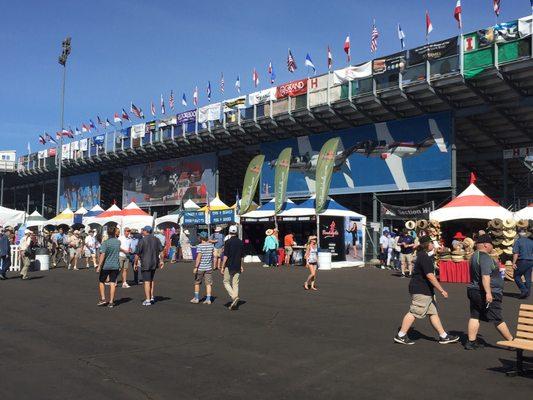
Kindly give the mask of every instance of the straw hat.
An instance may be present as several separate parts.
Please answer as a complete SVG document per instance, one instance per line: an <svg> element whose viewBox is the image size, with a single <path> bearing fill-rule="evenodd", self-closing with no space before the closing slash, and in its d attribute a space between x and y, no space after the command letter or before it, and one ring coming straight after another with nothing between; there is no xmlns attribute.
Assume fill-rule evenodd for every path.
<svg viewBox="0 0 533 400"><path fill-rule="evenodd" d="M273 233L274 232L273 229L267 229L265 233L267 236L271 236Z"/></svg>
<svg viewBox="0 0 533 400"><path fill-rule="evenodd" d="M516 223L513 219L509 218L505 220L504 219L503 224L504 228L507 229L515 228L516 224Z"/></svg>
<svg viewBox="0 0 533 400"><path fill-rule="evenodd" d="M514 239L516 235L516 231L514 230L504 230L503 232L503 236L506 238L510 239Z"/></svg>
<svg viewBox="0 0 533 400"><path fill-rule="evenodd" d="M462 250L455 250L451 252L453 258L454 255L455 256L462 256L466 253Z"/></svg>
<svg viewBox="0 0 533 400"><path fill-rule="evenodd" d="M503 240L501 244L506 247L512 246L514 244L514 240L512 239L507 239Z"/></svg>
<svg viewBox="0 0 533 400"><path fill-rule="evenodd" d="M501 238L497 239L494 239L492 243L493 243L493 246L498 246L502 244L503 240L504 239L500 239Z"/></svg>
<svg viewBox="0 0 533 400"><path fill-rule="evenodd" d="M489 254L489 256L494 257L492 258L496 257L496 259L499 255L497 251L497 249L493 249Z"/></svg>
<svg viewBox="0 0 533 400"><path fill-rule="evenodd" d="M503 250L501 248L497 248L495 249L494 250L494 251L497 255L498 257L502 255L503 254Z"/></svg>
<svg viewBox="0 0 533 400"><path fill-rule="evenodd" d="M499 237L503 236L503 231L501 230L492 230L491 233L491 235L495 237Z"/></svg>
<svg viewBox="0 0 533 400"><path fill-rule="evenodd" d="M508 255L512 255L513 253L512 248L508 247L503 249L503 253L507 254Z"/></svg>
<svg viewBox="0 0 533 400"><path fill-rule="evenodd" d="M418 220L416 223L416 225L418 228L423 230L428 228L429 224L427 220Z"/></svg>
<svg viewBox="0 0 533 400"><path fill-rule="evenodd" d="M405 223L405 227L410 230L412 230L416 228L416 222L412 220L410 220Z"/></svg>
<svg viewBox="0 0 533 400"><path fill-rule="evenodd" d="M517 227L520 228L528 228L529 224L529 221L524 219L522 219L517 222Z"/></svg>
<svg viewBox="0 0 533 400"><path fill-rule="evenodd" d="M489 222L489 226L491 226L496 229L502 229L503 227L503 221L501 219L497 218L495 219L494 219ZM490 225L491 224L493 225Z"/></svg>
<svg viewBox="0 0 533 400"><path fill-rule="evenodd" d="M459 262L464 261L464 257L463 256L453 255L451 257L453 262Z"/></svg>
<svg viewBox="0 0 533 400"><path fill-rule="evenodd" d="M513 264L512 261L509 260L505 262L505 266L511 266L512 268Z"/></svg>
<svg viewBox="0 0 533 400"><path fill-rule="evenodd" d="M468 237L464 239L463 242L465 245L466 246L471 248L473 247L475 243L473 239Z"/></svg>
<svg viewBox="0 0 533 400"><path fill-rule="evenodd" d="M429 221L430 225L436 228L440 228L440 222L436 220L433 219Z"/></svg>

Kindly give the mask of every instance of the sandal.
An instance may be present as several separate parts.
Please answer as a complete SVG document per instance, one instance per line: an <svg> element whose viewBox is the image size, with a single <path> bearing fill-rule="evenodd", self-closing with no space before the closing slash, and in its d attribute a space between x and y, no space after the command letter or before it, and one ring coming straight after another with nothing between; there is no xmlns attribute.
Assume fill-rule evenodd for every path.
<svg viewBox="0 0 533 400"><path fill-rule="evenodd" d="M311 290L317 291L318 289L316 286L312 285L311 288Z"/></svg>
<svg viewBox="0 0 533 400"><path fill-rule="evenodd" d="M308 286L307 282L303 284L304 290L309 290L309 286Z"/></svg>

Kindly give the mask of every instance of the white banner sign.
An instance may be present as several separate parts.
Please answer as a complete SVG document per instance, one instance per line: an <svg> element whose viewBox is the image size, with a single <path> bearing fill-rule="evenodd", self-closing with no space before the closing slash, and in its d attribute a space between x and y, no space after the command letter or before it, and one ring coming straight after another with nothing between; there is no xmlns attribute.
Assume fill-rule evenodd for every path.
<svg viewBox="0 0 533 400"><path fill-rule="evenodd" d="M254 105L262 103L268 102L271 100L275 101L276 99L276 88L271 88L269 89L268 89L253 93L248 95L248 101L249 105Z"/></svg>
<svg viewBox="0 0 533 400"><path fill-rule="evenodd" d="M220 120L221 114L221 103L214 103L216 104L206 106L198 109L198 122L200 123L204 123L208 121L211 121Z"/></svg>
<svg viewBox="0 0 533 400"><path fill-rule="evenodd" d="M339 70L333 71L334 79L334 84L337 85L342 84L355 79L359 79L368 77L372 75L372 63L371 61L364 64L357 66L352 66Z"/></svg>
<svg viewBox="0 0 533 400"><path fill-rule="evenodd" d="M132 139L136 139L141 138L145 136L145 130L146 124L144 123L140 124L132 125L131 128L131 137Z"/></svg>

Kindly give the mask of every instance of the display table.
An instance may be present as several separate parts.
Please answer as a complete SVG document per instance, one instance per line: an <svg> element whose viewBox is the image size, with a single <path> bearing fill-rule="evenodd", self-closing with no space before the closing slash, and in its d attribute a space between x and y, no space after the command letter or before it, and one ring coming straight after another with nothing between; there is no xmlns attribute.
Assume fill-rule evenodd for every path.
<svg viewBox="0 0 533 400"><path fill-rule="evenodd" d="M454 262L450 260L439 260L438 263L440 274L439 278L441 282L460 283L470 283L469 261Z"/></svg>

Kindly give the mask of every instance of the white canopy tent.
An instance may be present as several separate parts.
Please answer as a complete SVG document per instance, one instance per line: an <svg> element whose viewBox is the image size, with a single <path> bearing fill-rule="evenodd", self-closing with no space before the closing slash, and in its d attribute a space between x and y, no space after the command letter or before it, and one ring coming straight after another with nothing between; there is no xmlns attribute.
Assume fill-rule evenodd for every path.
<svg viewBox="0 0 533 400"><path fill-rule="evenodd" d="M264 204L260 207L241 216L245 220L259 220L266 219L274 217L275 213L275 198ZM285 211L296 207L295 203L291 200L287 199L283 205L280 214Z"/></svg>
<svg viewBox="0 0 533 400"><path fill-rule="evenodd" d="M533 220L533 202L526 207L518 211L514 214L514 218L517 220L525 219L526 220Z"/></svg>
<svg viewBox="0 0 533 400"><path fill-rule="evenodd" d="M512 213L491 199L482 192L472 183L460 194L457 197L441 208L430 213L430 218L441 222L464 219L475 219L490 220L495 218L508 219L513 217Z"/></svg>
<svg viewBox="0 0 533 400"><path fill-rule="evenodd" d="M177 210L167 215L159 218L155 219L155 226L165 223L171 223L180 224L182 219L182 215L181 210ZM193 200L189 199L183 205L183 211L195 211L201 208Z"/></svg>
<svg viewBox="0 0 533 400"><path fill-rule="evenodd" d="M363 215L345 208L334 200L328 197L326 203L325 210L318 216L331 216L344 217L361 218L366 221L366 217ZM313 196L296 207L284 211L279 214L280 217L300 217L316 215L315 204L315 196Z"/></svg>
<svg viewBox="0 0 533 400"><path fill-rule="evenodd" d="M20 211L0 206L0 225L5 226L15 226L21 224L25 221L27 215L24 211Z"/></svg>
<svg viewBox="0 0 533 400"><path fill-rule="evenodd" d="M69 208L67 208L55 217L50 220L46 221L45 226L48 225L58 226L61 225L66 225L70 226L73 224L74 216L74 212Z"/></svg>
<svg viewBox="0 0 533 400"><path fill-rule="evenodd" d="M84 220L85 225L96 224L102 226L110 222L113 222L119 224L122 218L122 211L115 203L110 208L96 216L92 217L86 218Z"/></svg>
<svg viewBox="0 0 533 400"><path fill-rule="evenodd" d="M134 228L139 230L146 226L152 227L154 222L153 217L144 211L133 202L132 202L122 210L122 219L120 223L121 226L124 227Z"/></svg>
<svg viewBox="0 0 533 400"><path fill-rule="evenodd" d="M26 223L26 227L28 228L35 227L40 228L46 225L47 224L47 220L36 210L27 218Z"/></svg>

